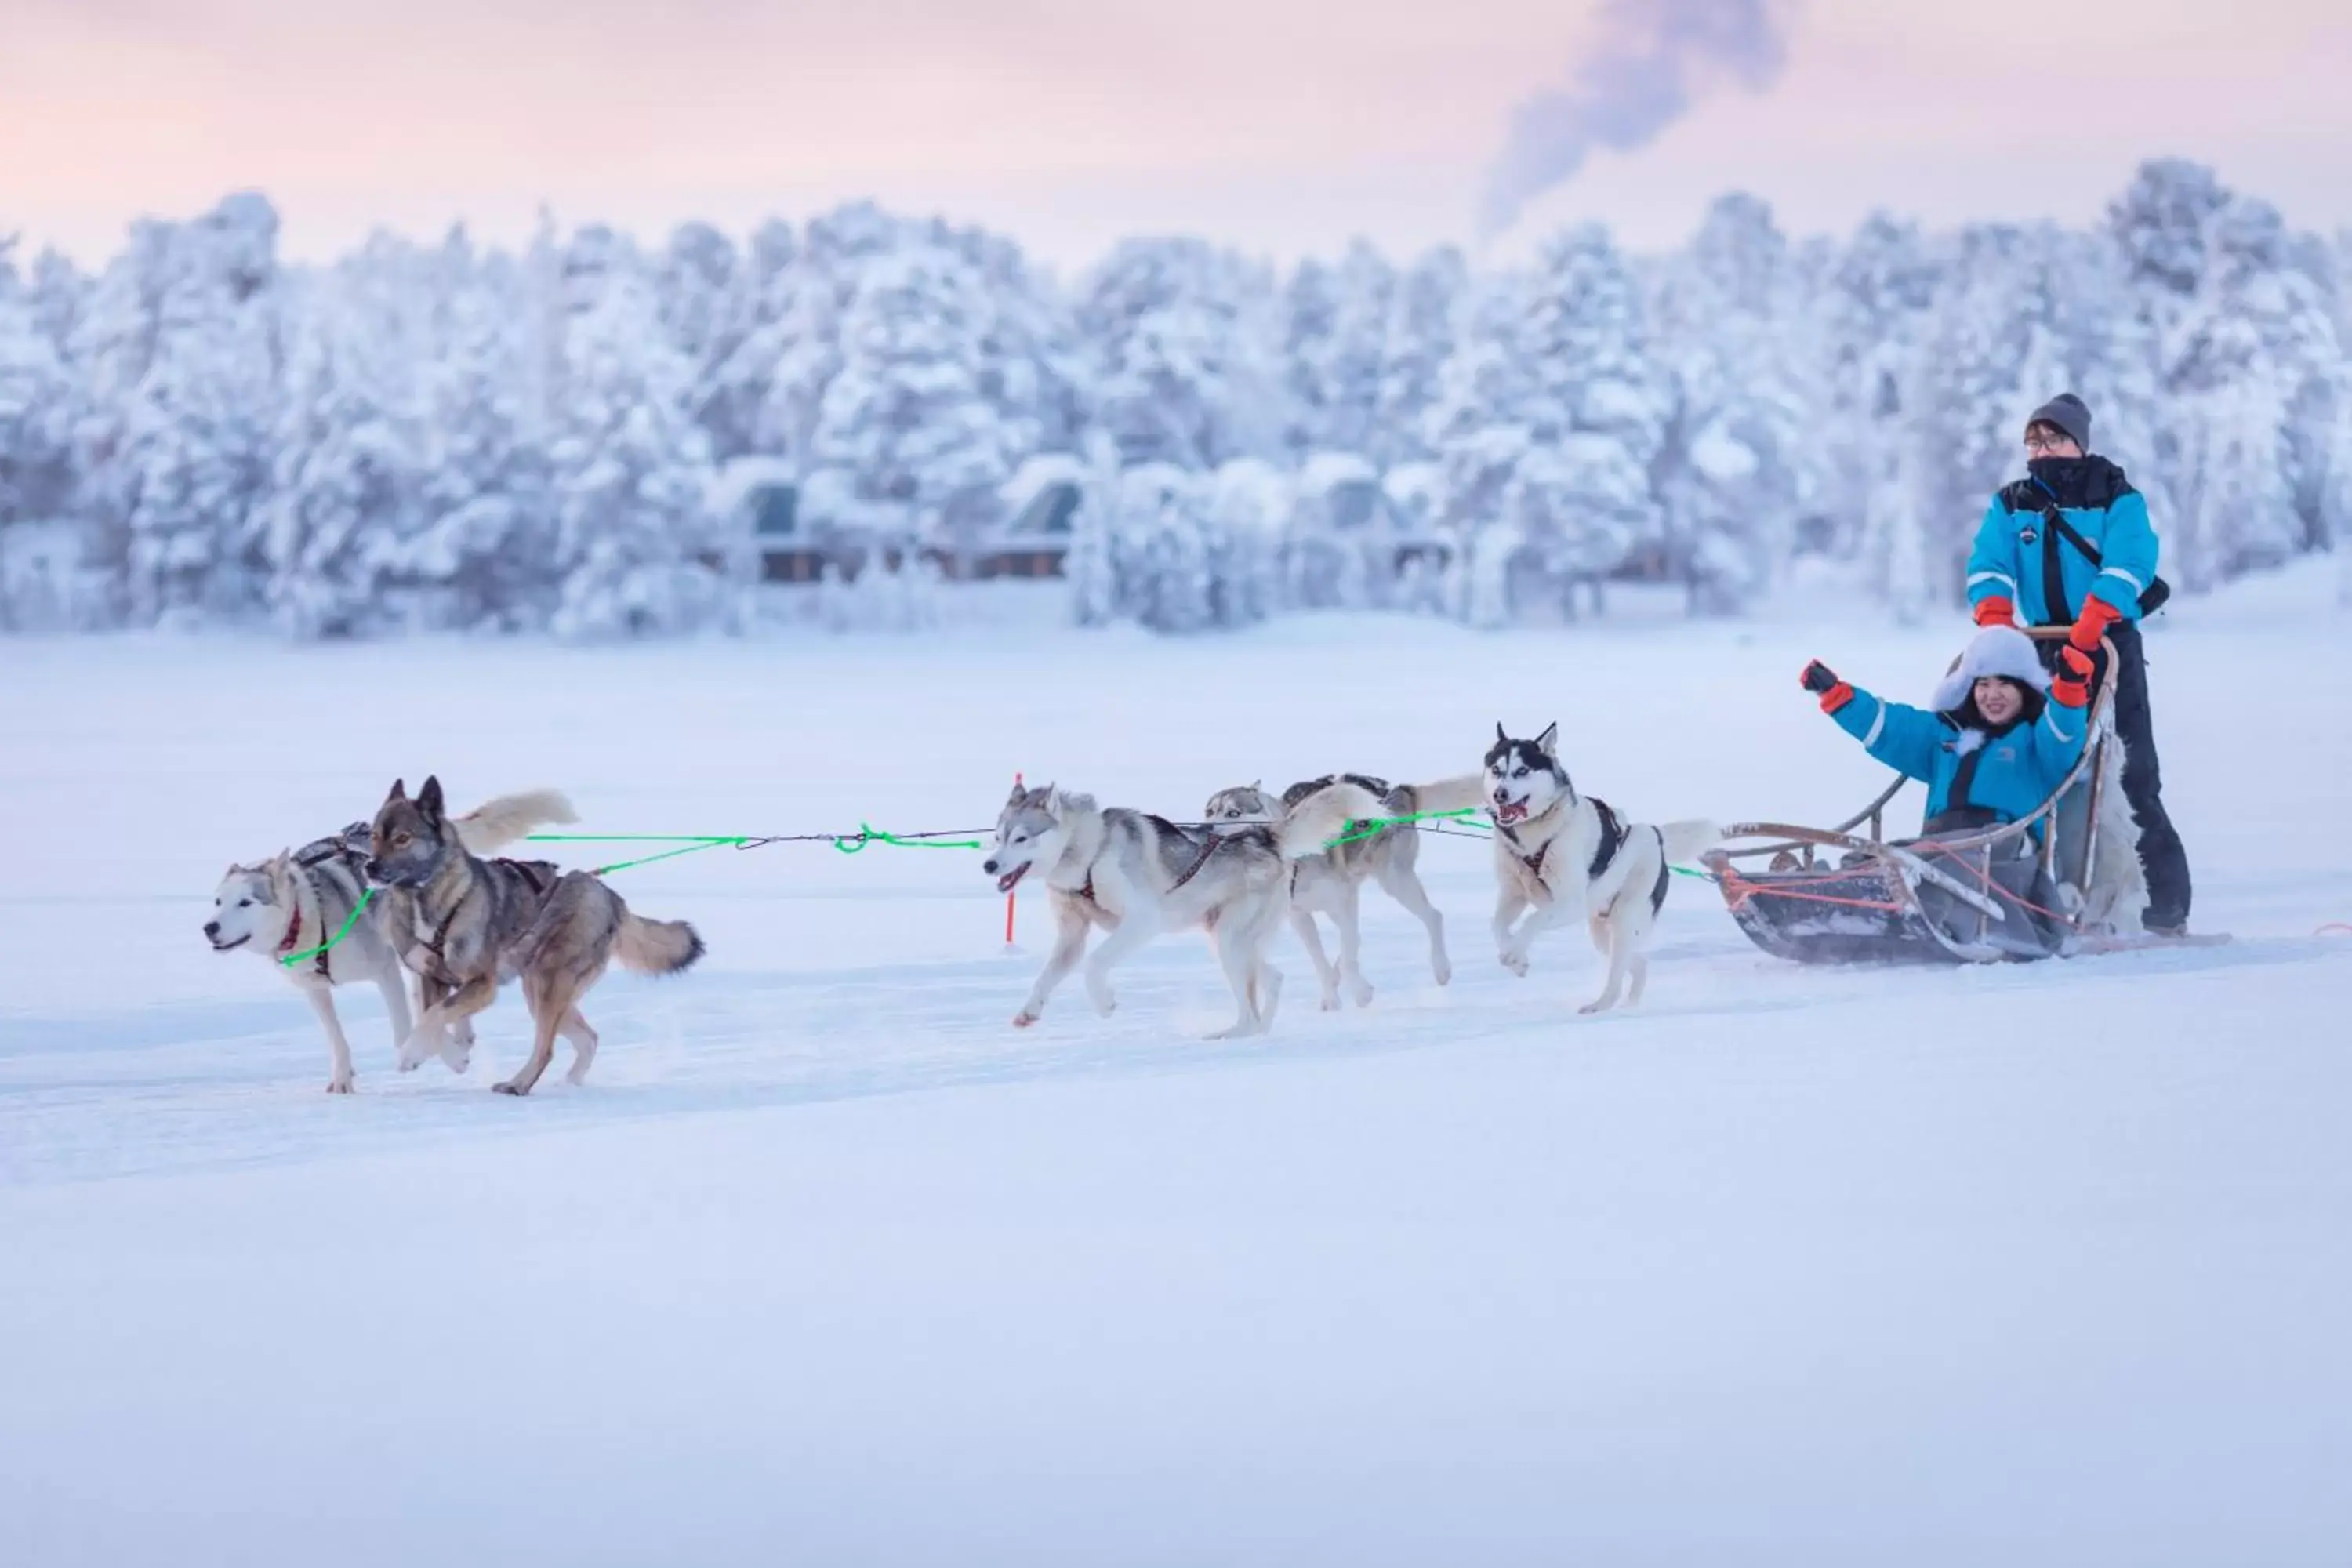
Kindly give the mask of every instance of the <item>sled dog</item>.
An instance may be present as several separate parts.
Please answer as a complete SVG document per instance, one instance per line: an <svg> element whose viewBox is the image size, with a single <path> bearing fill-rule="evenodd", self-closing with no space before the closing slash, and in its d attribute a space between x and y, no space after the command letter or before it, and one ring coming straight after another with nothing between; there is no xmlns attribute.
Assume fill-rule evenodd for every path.
<svg viewBox="0 0 2352 1568"><path fill-rule="evenodd" d="M490 1005L504 978L519 977L535 1028L532 1057L514 1077L493 1087L501 1094L527 1095L550 1064L559 1032L574 1046L569 1082L583 1081L599 1042L577 1005L614 959L638 973L670 973L690 967L706 951L697 931L686 922L649 921L636 915L598 878L584 871L563 871L549 862L481 858L472 852L445 811L438 777L429 777L413 800L396 780L371 826L367 877L402 894L389 936L404 964L419 978L422 1014L402 1047L402 1066L411 1067L434 1052L444 1029Z"/></svg>
<svg viewBox="0 0 2352 1568"><path fill-rule="evenodd" d="M332 1000L333 987L365 980L376 984L383 996L396 1047L407 1038L411 1022L403 966L394 951L387 921L394 901L381 897L369 900L358 921L352 920L365 894L370 825L360 821L333 835L250 866L233 863L216 889L212 914L202 931L217 952L244 949L272 959L275 966L308 997L329 1039L331 1059L329 1093L352 1093L354 1073L349 1046ZM564 795L550 789L495 798L449 823L469 851L488 854L544 826L578 820ZM455 1039L441 1042L438 1052L454 1072L467 1071L472 1040L470 1026L461 1025ZM352 927L346 938L290 965L284 959L328 942L348 921Z"/></svg>
<svg viewBox="0 0 2352 1568"><path fill-rule="evenodd" d="M1428 936L1430 965L1436 984L1447 984L1453 973L1444 942L1443 917L1433 905L1415 870L1421 835L1411 826L1391 826L1297 861L1293 871L1290 921L1317 971L1324 1011L1339 1009L1342 987L1357 1006L1368 1005L1373 992L1360 968L1360 894L1366 881L1375 881L1422 923ZM1395 785L1367 774L1340 773L1294 784L1276 796L1257 783L1220 791L1208 799L1203 816L1213 825L1276 823L1307 798L1339 782L1356 785L1379 800L1381 815L1392 817L1478 807L1486 796L1482 774L1473 774L1435 784ZM1318 912L1329 916L1337 931L1339 953L1336 966L1326 954L1314 917Z"/></svg>
<svg viewBox="0 0 2352 1568"><path fill-rule="evenodd" d="M1116 1005L1108 976L1115 965L1163 931L1198 927L1209 931L1238 1009L1234 1025L1211 1037L1228 1038L1264 1032L1271 1024L1282 981L1265 954L1289 910L1291 863L1316 855L1351 821L1381 815L1380 799L1356 784L1340 781L1304 798L1277 822L1227 829L1180 827L1154 815L1097 805L1093 797L1048 786L1013 790L1000 816L985 870L1008 895L1034 869L1047 887L1058 926L1055 948L1013 1024L1024 1028L1036 1022L1051 994L1084 956L1089 928L1099 925L1108 933L1086 962L1085 985L1097 1010L1107 1016Z"/></svg>
<svg viewBox="0 0 2352 1568"><path fill-rule="evenodd" d="M1532 741L1512 739L1498 723L1496 741L1485 757L1486 806L1495 826L1495 858L1500 891L1493 926L1501 963L1517 975L1526 975L1533 938L1554 925L1582 918L1609 965L1604 991L1580 1011L1589 1014L1640 1002L1647 978L1644 951L1667 893L1670 866L1720 840L1715 824L1688 820L1658 826L1624 821L1605 802L1578 794L1558 757L1556 722Z"/></svg>

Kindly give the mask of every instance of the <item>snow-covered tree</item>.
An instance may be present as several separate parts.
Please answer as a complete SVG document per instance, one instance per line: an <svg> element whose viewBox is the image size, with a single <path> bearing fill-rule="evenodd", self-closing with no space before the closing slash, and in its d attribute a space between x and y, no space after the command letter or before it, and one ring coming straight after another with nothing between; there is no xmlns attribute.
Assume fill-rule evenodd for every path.
<svg viewBox="0 0 2352 1568"><path fill-rule="evenodd" d="M564 255L570 309L562 329L562 381L553 390L557 416L549 452L549 493L561 595L551 626L559 635L581 638L688 631L716 624L726 615L727 544L705 510L710 467L709 440L689 413L692 369L662 331L657 300L645 262L619 236L593 226L574 236Z"/></svg>
<svg viewBox="0 0 2352 1568"><path fill-rule="evenodd" d="M1127 241L1087 279L1081 291L1077 318L1096 364L1097 417L1127 463L1164 462L1201 471L1239 457L1269 455L1279 447L1279 377L1274 351L1274 293L1265 272L1202 240Z"/></svg>
<svg viewBox="0 0 2352 1568"><path fill-rule="evenodd" d="M75 356L84 368L92 408L80 434L95 547L119 576L132 624L188 623L244 614L257 607L267 570L255 515L268 478L268 445L278 419L280 297L275 210L260 196L241 194L191 223L136 225L129 249L106 270L76 329Z"/></svg>
<svg viewBox="0 0 2352 1568"><path fill-rule="evenodd" d="M76 392L52 324L43 319L36 279L19 279L13 266L9 241L0 237L0 525L62 516L73 488L72 440Z"/></svg>
<svg viewBox="0 0 2352 1568"><path fill-rule="evenodd" d="M420 529L413 551L414 570L436 589L424 614L427 623L457 628L520 630L547 626L558 592L549 508L545 389L540 381L526 273L510 257L478 253L461 231L444 243L435 275L434 357L424 372L419 394L425 424L424 476L419 492Z"/></svg>
<svg viewBox="0 0 2352 1568"><path fill-rule="evenodd" d="M1650 344L1643 304L1634 279L1604 230L1588 224L1571 228L1547 246L1528 288L1514 345L1531 386L1516 421L1526 430L1527 447L1504 490L1503 512L1521 535L1527 569L1540 573L1560 610L1573 614L1573 587L1614 571L1661 542L1661 516L1651 472L1664 449L1671 409L1670 388Z"/></svg>
<svg viewBox="0 0 2352 1568"><path fill-rule="evenodd" d="M422 270L404 244L381 237L324 276L306 279L289 289L287 362L279 422L273 435L271 484L257 512L269 569L267 599L278 624L301 637L348 637L414 624L417 582L412 551L422 522L423 429L416 379L425 359L414 331Z"/></svg>
<svg viewBox="0 0 2352 1568"><path fill-rule="evenodd" d="M2274 207L2230 192L2202 166L2168 160L2147 164L2109 212L2108 232L2122 256L2134 306L2154 348L2157 384L2168 427L2158 437L2158 468L2176 510L2165 536L2167 573L2184 588L2202 588L2242 571L2273 563L2332 534L2337 486L2331 482L2346 364L2330 300L2320 279L2298 262L2296 247Z"/></svg>
<svg viewBox="0 0 2352 1568"><path fill-rule="evenodd" d="M1472 286L1461 252L1447 247L1427 253L1403 272L1391 291L1389 315L1383 326L1380 376L1365 455L1385 471L1404 463L1430 460L1437 455L1428 437L1432 414L1443 395L1446 366L1455 353L1458 319Z"/></svg>
<svg viewBox="0 0 2352 1568"><path fill-rule="evenodd" d="M1311 258L1300 264L1286 289L1286 446L1295 460L1316 451L1367 454L1375 447L1387 356L1390 318L1398 279L1391 265L1367 244L1358 240L1335 267Z"/></svg>
<svg viewBox="0 0 2352 1568"><path fill-rule="evenodd" d="M936 224L904 227L890 247L858 258L849 268L838 309L835 370L819 400L805 453L811 473L834 473L857 516L929 538L951 541L971 538L997 520L999 489L1022 461L1044 449L1066 450L1076 435L1077 415L1068 331L1016 251L991 237Z"/></svg>

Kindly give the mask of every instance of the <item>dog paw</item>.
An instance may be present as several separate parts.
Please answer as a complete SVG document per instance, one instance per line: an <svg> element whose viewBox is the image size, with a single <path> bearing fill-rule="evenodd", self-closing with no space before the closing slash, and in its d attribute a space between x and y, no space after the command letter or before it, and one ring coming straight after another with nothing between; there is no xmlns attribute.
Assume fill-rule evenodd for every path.
<svg viewBox="0 0 2352 1568"><path fill-rule="evenodd" d="M1097 1015L1104 1017L1108 1017L1116 1011L1117 1000L1115 994L1107 991L1090 995L1090 1000Z"/></svg>
<svg viewBox="0 0 2352 1568"><path fill-rule="evenodd" d="M493 1093L520 1097L529 1094L529 1089L511 1080L496 1083L493 1087Z"/></svg>
<svg viewBox="0 0 2352 1568"><path fill-rule="evenodd" d="M1450 982L1453 973L1450 963L1444 960L1440 960L1433 964L1433 975L1435 984L1440 986L1447 985Z"/></svg>
<svg viewBox="0 0 2352 1568"><path fill-rule="evenodd" d="M1506 950L1498 955L1501 965L1516 975L1524 978L1529 972L1529 956L1525 951Z"/></svg>
<svg viewBox="0 0 2352 1568"><path fill-rule="evenodd" d="M1325 993L1320 997L1318 1003L1319 1010L1325 1012L1337 1012L1342 1009L1341 998L1335 993Z"/></svg>
<svg viewBox="0 0 2352 1568"><path fill-rule="evenodd" d="M470 1068L470 1053L467 1051L459 1051L455 1053L444 1053L442 1059L453 1074L465 1075Z"/></svg>
<svg viewBox="0 0 2352 1568"><path fill-rule="evenodd" d="M349 1095L354 1092L353 1079L348 1076L331 1079L325 1090L330 1094Z"/></svg>
<svg viewBox="0 0 2352 1568"><path fill-rule="evenodd" d="M1035 1012L1025 1009L1014 1016L1012 1021L1013 1026L1024 1029L1032 1026L1039 1021L1040 1015Z"/></svg>
<svg viewBox="0 0 2352 1568"><path fill-rule="evenodd" d="M1579 1010L1580 1016L1593 1016L1609 1010L1611 1005L1606 1000L1597 999L1581 1006Z"/></svg>
<svg viewBox="0 0 2352 1568"><path fill-rule="evenodd" d="M1359 979L1349 987L1349 995L1358 1008L1369 1006L1374 994L1373 987L1368 983Z"/></svg>

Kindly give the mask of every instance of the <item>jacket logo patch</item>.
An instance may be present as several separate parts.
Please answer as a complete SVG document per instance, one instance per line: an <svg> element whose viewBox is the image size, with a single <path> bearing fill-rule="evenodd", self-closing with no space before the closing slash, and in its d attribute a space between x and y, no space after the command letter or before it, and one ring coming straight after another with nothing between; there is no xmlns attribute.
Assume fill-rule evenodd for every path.
<svg viewBox="0 0 2352 1568"><path fill-rule="evenodd" d="M2029 525L2021 529L2019 537L2021 543L2031 544L2038 540L2038 532L2034 528Z"/></svg>

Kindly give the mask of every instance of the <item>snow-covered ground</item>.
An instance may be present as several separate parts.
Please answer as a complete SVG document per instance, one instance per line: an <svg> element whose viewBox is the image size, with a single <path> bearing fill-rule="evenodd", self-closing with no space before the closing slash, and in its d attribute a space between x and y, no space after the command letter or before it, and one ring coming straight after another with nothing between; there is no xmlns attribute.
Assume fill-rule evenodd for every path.
<svg viewBox="0 0 2352 1568"><path fill-rule="evenodd" d="M0 646L0 1557L14 1563L2340 1563L2352 1532L2352 1251L2350 937L2314 932L2351 916L2352 627L2317 596L2188 605L2150 641L2168 797L2198 873L2197 923L2230 946L1972 972L1800 972L1749 949L1703 883L1676 881L1643 1010L1579 1019L1600 969L1580 934L1559 934L1518 982L1491 954L1484 847L1433 838L1423 857L1460 973L1435 989L1402 910L1368 902L1369 1011L1318 1015L1303 954L1271 1038L1209 1046L1226 996L1197 940L1148 950L1105 1021L1070 986L1035 1031L1007 1026L1039 960L1045 910L1024 899L1018 954L972 853L788 847L695 855L615 879L636 909L698 923L711 956L678 980L607 979L586 1009L605 1039L591 1084L511 1101L484 1091L523 1051L519 998L488 1015L473 1073L396 1075L373 1000L346 992L362 1092L333 1100L309 1010L258 962L211 953L196 931L219 869L365 816L394 775L438 772L458 803L541 783L568 788L595 832L979 828L1017 771L1181 816L1220 785L1350 767L1421 779L1473 766L1494 724L1560 723L1579 784L1641 816L1827 818L1867 795L1875 772L1795 686L1807 656L1898 696L1926 691L1959 634L1765 624L1478 635L1434 623L1297 619L1212 643L1023 630L586 651L467 642L336 647L135 638Z"/></svg>

